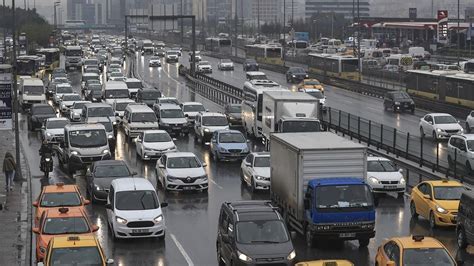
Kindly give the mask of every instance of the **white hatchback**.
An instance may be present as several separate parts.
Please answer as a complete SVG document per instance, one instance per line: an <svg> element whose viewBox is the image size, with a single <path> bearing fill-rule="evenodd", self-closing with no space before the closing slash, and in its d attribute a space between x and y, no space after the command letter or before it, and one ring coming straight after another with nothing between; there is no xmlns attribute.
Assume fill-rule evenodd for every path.
<svg viewBox="0 0 474 266"><path fill-rule="evenodd" d="M122 178L113 180L111 184L110 189L105 207L107 212L107 216L108 224L114 238L132 238L155 237L160 239L164 239L166 226L161 207L167 207L167 203L160 203L159 199L153 185L147 179L137 177L135 178Z"/></svg>

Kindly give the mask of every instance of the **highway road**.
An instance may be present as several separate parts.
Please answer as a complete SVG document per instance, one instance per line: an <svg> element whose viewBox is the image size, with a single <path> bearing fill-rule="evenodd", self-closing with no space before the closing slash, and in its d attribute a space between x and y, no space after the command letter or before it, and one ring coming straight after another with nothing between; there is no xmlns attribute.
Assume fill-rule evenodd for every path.
<svg viewBox="0 0 474 266"><path fill-rule="evenodd" d="M94 223L100 226L98 235L108 257L112 258L120 265L217 265L215 247L215 242L220 205L225 201L257 199L269 199L269 193L252 194L249 189L241 186L239 175L240 163L211 161L208 147L194 143L192 135L176 140L179 151L192 151L207 164L210 185L208 194L200 193L171 193L166 195L158 188L160 199L170 204L164 211L167 227L166 237L164 241L144 239L113 241L106 223L105 209L102 204L88 206L87 210ZM357 241L351 241L341 245L333 243L311 249L306 247L304 238L300 236L294 239L298 261L325 258L342 258L351 260L357 265L373 265L377 247L392 236L419 235L434 236L446 245L452 253L457 254L453 228L429 230L428 220L411 220L407 198L400 200L393 197L384 197L377 208L376 229L376 236L366 249L359 249ZM417 132L417 117L423 115L424 111L417 111L416 115L383 113L380 100L334 88L327 87L328 105L359 115L403 129ZM137 72L146 84L159 87L164 95L176 97L181 101L201 101L210 111L222 111L222 107L198 95L193 94L186 86L186 81L178 75L178 64L163 64L162 68L148 68L148 57L137 56ZM78 184L85 195L85 179L82 173L78 172L71 179L59 168L56 157L54 170L49 181L38 177L43 176L39 169L39 155L40 141L39 132L28 132L25 118L22 114L20 126L21 137L33 178L32 185L33 198L37 197L42 184L61 182ZM154 162L144 163L136 158L134 144L126 144L122 130L117 137L116 159L124 159L132 171L156 184ZM243 72L239 64L234 72L220 72L216 70L211 76L230 82L236 86L243 86ZM80 92L80 74L77 72L68 74L76 91ZM285 85L285 81L281 74L266 71L270 78ZM258 151L264 149L260 144L251 143L253 150ZM216 61L207 57L213 63L213 67L217 70ZM182 63L188 62L184 56Z"/></svg>

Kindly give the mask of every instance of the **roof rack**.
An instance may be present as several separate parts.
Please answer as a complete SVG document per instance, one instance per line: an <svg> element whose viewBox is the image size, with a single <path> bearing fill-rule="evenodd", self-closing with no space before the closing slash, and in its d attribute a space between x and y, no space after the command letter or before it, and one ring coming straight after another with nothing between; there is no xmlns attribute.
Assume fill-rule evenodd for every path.
<svg viewBox="0 0 474 266"><path fill-rule="evenodd" d="M421 242L424 238L424 236L422 235L413 235L412 238L415 242Z"/></svg>

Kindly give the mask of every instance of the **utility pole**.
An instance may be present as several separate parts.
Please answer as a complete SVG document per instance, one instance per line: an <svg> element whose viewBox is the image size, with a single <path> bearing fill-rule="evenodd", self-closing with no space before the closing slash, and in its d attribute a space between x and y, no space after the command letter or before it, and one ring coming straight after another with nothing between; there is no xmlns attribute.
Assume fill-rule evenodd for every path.
<svg viewBox="0 0 474 266"><path fill-rule="evenodd" d="M3 55L4 63L6 63L7 56L7 52L6 35L7 33L6 26L3 26L3 41L4 51ZM2 14L5 19L6 16L6 7L5 0L3 0L3 10Z"/></svg>
<svg viewBox="0 0 474 266"><path fill-rule="evenodd" d="M238 29L237 25L238 25L237 6L237 0L235 0L234 15L234 45L235 55L237 58L237 35Z"/></svg>
<svg viewBox="0 0 474 266"><path fill-rule="evenodd" d="M291 5L292 3L292 7L291 22L293 28L294 26L294 0L292 0Z"/></svg>
<svg viewBox="0 0 474 266"><path fill-rule="evenodd" d="M361 34L360 15L360 0L357 0L357 15L358 19L357 20L358 22L357 27L358 25L357 43L358 48L357 46L358 51L357 55L358 61L358 67L359 73L358 78L360 83L362 77L361 64L360 59L361 61L361 46L360 48L361 40Z"/></svg>
<svg viewBox="0 0 474 266"><path fill-rule="evenodd" d="M18 107L19 99L18 101L17 80L17 66L16 43L16 23L15 0L12 0L12 32L13 46L12 50L13 56L12 55L13 77L14 106L13 110L14 114L15 138L15 146L16 162L19 166L21 161L20 154L20 150L19 127L19 118L18 111L19 113ZM17 167L15 174L14 180L19 181L23 179L21 167Z"/></svg>
<svg viewBox="0 0 474 266"><path fill-rule="evenodd" d="M243 5L243 0L240 0L241 14L241 34L243 38L244 35L244 20Z"/></svg>
<svg viewBox="0 0 474 266"><path fill-rule="evenodd" d="M459 68L460 64L460 0L457 0L457 65Z"/></svg>
<svg viewBox="0 0 474 266"><path fill-rule="evenodd" d="M125 15L125 32L124 30L125 34L125 50L128 51L128 17L129 16Z"/></svg>
<svg viewBox="0 0 474 266"><path fill-rule="evenodd" d="M283 0L283 23L282 27L283 35L282 54L283 63L284 67L286 64L285 60L285 56L286 36L286 0Z"/></svg>
<svg viewBox="0 0 474 266"><path fill-rule="evenodd" d="M259 40L260 34L260 0L257 0L257 34Z"/></svg>
<svg viewBox="0 0 474 266"><path fill-rule="evenodd" d="M184 40L184 21L181 17L180 21L181 31L181 41L183 44ZM180 12L181 14L179 15L183 16L184 15L183 12L183 0L181 0Z"/></svg>

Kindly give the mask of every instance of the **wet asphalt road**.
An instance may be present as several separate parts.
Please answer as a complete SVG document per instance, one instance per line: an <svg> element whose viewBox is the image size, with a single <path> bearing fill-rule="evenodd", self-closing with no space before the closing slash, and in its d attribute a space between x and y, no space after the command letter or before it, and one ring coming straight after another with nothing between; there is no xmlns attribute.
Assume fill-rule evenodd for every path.
<svg viewBox="0 0 474 266"><path fill-rule="evenodd" d="M192 136L179 138L176 143L180 151L192 151L206 163L210 185L208 194L200 193L183 193L166 195L158 188L160 199L170 204L164 211L167 227L165 242L145 239L113 241L107 226L104 206L100 204L88 206L87 210L93 222L100 226L98 235L108 257L113 258L118 265L216 265L215 239L217 227L218 213L222 202L227 201L258 199L269 199L268 193L251 194L250 190L241 186L239 177L240 163L218 163L211 161L208 148L194 143ZM357 265L373 265L377 247L390 237L417 234L436 237L446 245L451 252L456 253L454 231L450 229L429 230L428 220L411 221L407 199L399 200L392 197L384 197L377 209L376 236L366 249L359 249L356 241L346 242L343 246L330 244L323 247L310 249L306 248L303 237L299 236L294 240L298 261L325 258L342 258L351 260ZM328 88L328 100L331 106L351 108L353 113L408 129L413 128L417 129L417 116L421 116L422 112L418 111L416 116L385 113L381 109L380 100L333 88ZM184 79L178 76L178 64L163 64L162 68L148 68L147 57L137 57L138 73L149 85L158 86L166 96L175 96L181 101L201 101L210 111L221 111L221 107L198 95L195 95L186 88ZM21 116L21 138L33 178L32 187L33 199L38 196L43 181L40 177L38 151L40 146L39 132L27 132L25 116ZM154 162L143 163L137 159L134 145L125 143L123 133L119 132L117 139L116 159L124 159L132 170L156 184ZM85 195L85 178L79 171L71 179L59 167L55 158L55 166L49 183L61 182L78 184ZM213 75L234 83L235 86L243 86L243 73L240 65L236 65L236 71L221 73L216 70ZM80 74L76 72L69 75L75 89L80 92ZM266 71L270 78L285 85L284 75ZM262 150L261 145L252 145L253 150ZM212 68L217 69L215 59ZM185 56L182 61L188 62ZM368 107L376 109L371 111Z"/></svg>

